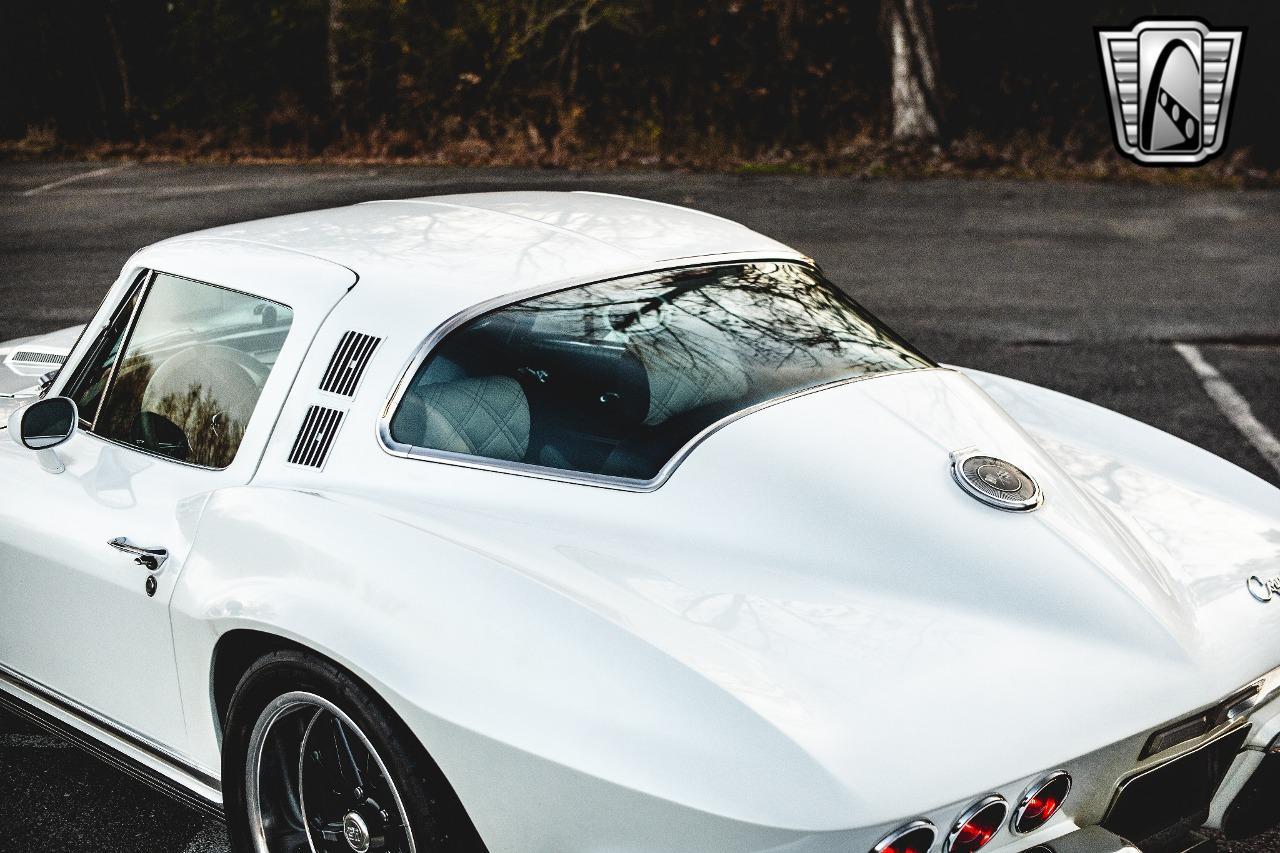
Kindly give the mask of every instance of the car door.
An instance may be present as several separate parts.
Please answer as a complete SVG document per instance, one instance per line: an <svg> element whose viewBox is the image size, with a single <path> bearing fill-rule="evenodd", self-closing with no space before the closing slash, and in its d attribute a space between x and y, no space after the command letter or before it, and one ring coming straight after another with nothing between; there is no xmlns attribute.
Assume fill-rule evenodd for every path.
<svg viewBox="0 0 1280 853"><path fill-rule="evenodd" d="M0 667L25 686L89 711L101 721L136 739L172 747L185 744L185 725L179 697L168 605L207 496L218 489L250 481L301 354L295 345L275 371L292 330L293 309L266 298L162 272L140 273L60 387L79 407L78 431L56 451L66 470L53 475L13 441L0 440L0 480L11 494L0 506Z"/></svg>

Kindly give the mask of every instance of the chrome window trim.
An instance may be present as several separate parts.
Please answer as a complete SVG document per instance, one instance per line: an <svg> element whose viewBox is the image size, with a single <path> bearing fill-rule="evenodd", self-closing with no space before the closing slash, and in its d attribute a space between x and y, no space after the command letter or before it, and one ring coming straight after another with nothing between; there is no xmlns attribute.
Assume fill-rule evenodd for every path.
<svg viewBox="0 0 1280 853"><path fill-rule="evenodd" d="M108 302L114 285L104 293L91 317L81 328L74 343L68 351L66 359L50 384L43 390L42 395L47 395L55 384L61 380L59 395L74 378L84 359L85 353L80 353L80 357L73 362L72 358L86 341L91 326ZM103 325L94 331L93 335L95 339L112 320L119 308L150 271L144 267L134 267L131 282L125 291L125 296L117 302L116 306ZM126 274L122 269L120 280ZM92 339L87 343L92 346ZM126 264L126 270L131 268Z"/></svg>
<svg viewBox="0 0 1280 853"><path fill-rule="evenodd" d="M109 445L130 451L145 456L197 471L216 473L227 471L232 465L220 468L202 465L181 460L121 441L103 436L95 432L86 429L80 431L85 435Z"/></svg>
<svg viewBox="0 0 1280 853"><path fill-rule="evenodd" d="M491 472L511 474L545 480L646 494L660 488L691 453L712 435L735 421L775 405L824 390L873 378L935 370L955 372L954 368L941 365L875 372L834 380L770 399L739 410L710 424L692 437L663 465L655 477L645 480L571 471L519 462L510 462L471 455L418 447L396 441L391 434L391 421L418 369L445 337L460 327L486 313L530 299L564 290L638 276L711 266L775 262L796 264L822 275L816 264L807 257L778 256L721 257L717 256L644 270L614 274L601 278L574 279L531 288L489 299L458 312L435 328L415 350L388 397L376 426L378 443L387 454L398 458L439 463Z"/></svg>
<svg viewBox="0 0 1280 853"><path fill-rule="evenodd" d="M92 420L87 431L95 434L102 412L119 376L119 371L132 342L138 320L147 302L158 276L157 271L151 270L144 278L143 282L137 292L137 300L130 313L120 347L110 370Z"/></svg>
<svg viewBox="0 0 1280 853"><path fill-rule="evenodd" d="M144 268L138 273L105 323L94 335L94 340L90 342L90 350L116 319L122 316L121 309L136 296L137 300L129 312L119 350L113 360L92 418L78 417L78 425L82 422L84 431L91 432L95 426L108 392L115 380L123 353L127 347L137 317L155 275L155 271ZM89 366L85 360L87 352L67 371L67 378L58 393L63 394L69 386L80 382ZM85 326L68 356L68 362L89 328ZM64 371L70 365L64 362Z"/></svg>

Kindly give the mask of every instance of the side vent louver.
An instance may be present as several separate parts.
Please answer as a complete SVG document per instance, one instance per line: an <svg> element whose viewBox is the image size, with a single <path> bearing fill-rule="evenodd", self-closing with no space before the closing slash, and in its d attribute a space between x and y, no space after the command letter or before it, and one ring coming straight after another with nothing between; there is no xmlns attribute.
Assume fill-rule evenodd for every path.
<svg viewBox="0 0 1280 853"><path fill-rule="evenodd" d="M44 352L37 352L19 351L12 356L11 360L15 362L22 362L36 364L60 365L66 362L67 357L66 355Z"/></svg>
<svg viewBox="0 0 1280 853"><path fill-rule="evenodd" d="M353 396L364 371L382 339L354 331L348 331L342 337L331 358L320 385L321 390L343 396Z"/></svg>
<svg viewBox="0 0 1280 853"><path fill-rule="evenodd" d="M343 419L344 413L337 410L319 406L309 406L288 458L289 463L319 469L323 468Z"/></svg>

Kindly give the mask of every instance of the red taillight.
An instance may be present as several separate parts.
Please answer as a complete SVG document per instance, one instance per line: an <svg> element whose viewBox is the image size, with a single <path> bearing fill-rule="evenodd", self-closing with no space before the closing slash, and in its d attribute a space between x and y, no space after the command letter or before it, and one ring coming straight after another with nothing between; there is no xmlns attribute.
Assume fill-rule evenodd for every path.
<svg viewBox="0 0 1280 853"><path fill-rule="evenodd" d="M871 853L926 853L931 848L936 837L936 832L932 824L924 820L916 820L896 830L885 837L872 849Z"/></svg>
<svg viewBox="0 0 1280 853"><path fill-rule="evenodd" d="M1003 798L998 795L991 795L964 812L954 825L948 837L945 849L946 853L975 853L986 845L1000 829L1008 812L1008 808Z"/></svg>
<svg viewBox="0 0 1280 853"><path fill-rule="evenodd" d="M1039 828L1049 821L1060 809L1072 786L1071 776L1064 771L1058 771L1034 782L1024 793L1014 814L1012 827L1016 833L1027 833Z"/></svg>

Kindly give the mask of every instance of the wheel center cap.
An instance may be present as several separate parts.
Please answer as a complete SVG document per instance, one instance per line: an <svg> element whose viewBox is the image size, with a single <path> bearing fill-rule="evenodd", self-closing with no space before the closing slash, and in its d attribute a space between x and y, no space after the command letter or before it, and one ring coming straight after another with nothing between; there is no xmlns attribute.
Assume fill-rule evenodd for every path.
<svg viewBox="0 0 1280 853"><path fill-rule="evenodd" d="M356 812L350 812L343 817L343 834L350 848L357 853L367 853L371 845L371 836L367 825L363 818Z"/></svg>

